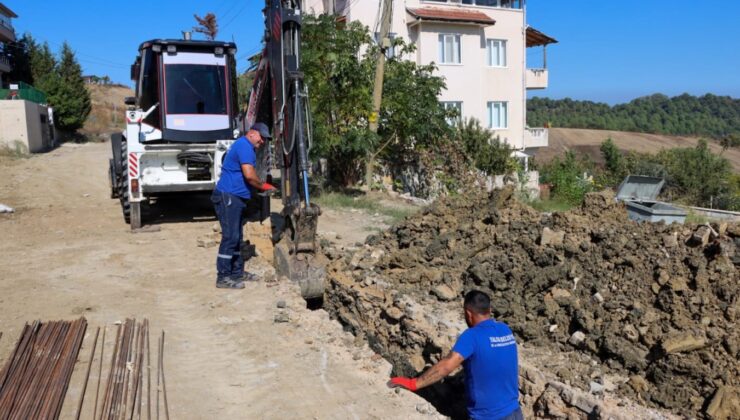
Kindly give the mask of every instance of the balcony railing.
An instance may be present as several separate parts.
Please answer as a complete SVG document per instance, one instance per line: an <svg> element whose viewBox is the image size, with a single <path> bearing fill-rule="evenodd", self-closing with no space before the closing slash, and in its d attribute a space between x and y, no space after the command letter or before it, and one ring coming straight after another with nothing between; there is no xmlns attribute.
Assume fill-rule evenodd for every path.
<svg viewBox="0 0 740 420"><path fill-rule="evenodd" d="M13 26L9 22L5 22L0 19L0 42L13 42L16 40Z"/></svg>
<svg viewBox="0 0 740 420"><path fill-rule="evenodd" d="M548 86L548 71L545 67L540 69L526 69L526 89L546 89Z"/></svg>
<svg viewBox="0 0 740 420"><path fill-rule="evenodd" d="M526 128L524 135L524 147L528 149L533 148L547 147L549 143L549 132L547 128Z"/></svg>
<svg viewBox="0 0 740 420"><path fill-rule="evenodd" d="M10 60L5 56L0 56L0 72L10 72L12 69L10 62Z"/></svg>

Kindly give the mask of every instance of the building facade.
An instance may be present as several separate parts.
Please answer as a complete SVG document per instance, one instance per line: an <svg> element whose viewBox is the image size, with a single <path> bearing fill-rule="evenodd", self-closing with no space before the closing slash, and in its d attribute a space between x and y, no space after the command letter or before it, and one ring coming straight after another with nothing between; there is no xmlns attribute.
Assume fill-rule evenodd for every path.
<svg viewBox="0 0 740 420"><path fill-rule="evenodd" d="M15 32L11 20L18 17L16 14L2 3L0 3L0 82L4 79L3 74L11 72L11 63L7 53L6 46L10 43L12 43L16 41Z"/></svg>
<svg viewBox="0 0 740 420"><path fill-rule="evenodd" d="M438 74L446 79L446 89L440 96L440 101L445 107L457 109L463 118L475 118L501 138L519 151L548 146L547 128L532 128L526 126L526 101L528 89L545 89L548 84L548 73L546 67L546 46L558 41L526 25L526 0L393 0L393 6L390 32L392 37L401 37L407 42L417 44L415 61L419 64L436 63ZM379 31L381 0L306 0L304 8L311 13L334 13L350 20L358 20L375 32ZM542 48L543 60L540 68L527 68L527 48Z"/></svg>

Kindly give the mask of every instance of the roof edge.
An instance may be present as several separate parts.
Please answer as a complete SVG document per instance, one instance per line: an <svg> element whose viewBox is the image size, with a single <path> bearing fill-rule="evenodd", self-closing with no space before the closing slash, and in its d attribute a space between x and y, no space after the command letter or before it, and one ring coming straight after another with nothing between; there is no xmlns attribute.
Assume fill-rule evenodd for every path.
<svg viewBox="0 0 740 420"><path fill-rule="evenodd" d="M418 13L419 10L438 11L442 13L447 12L460 12L457 10L431 7L427 8L413 8L407 7L406 11L414 17L415 17L417 22L424 21L449 22L460 23L469 23L488 26L496 23L495 19L488 16L484 13L476 11L473 13L466 11L464 12L470 15L469 17L439 16L425 16ZM471 16L478 13L481 17Z"/></svg>
<svg viewBox="0 0 740 420"><path fill-rule="evenodd" d="M2 13L11 18L18 18L18 15L16 14L10 9L2 3L0 3L0 13Z"/></svg>

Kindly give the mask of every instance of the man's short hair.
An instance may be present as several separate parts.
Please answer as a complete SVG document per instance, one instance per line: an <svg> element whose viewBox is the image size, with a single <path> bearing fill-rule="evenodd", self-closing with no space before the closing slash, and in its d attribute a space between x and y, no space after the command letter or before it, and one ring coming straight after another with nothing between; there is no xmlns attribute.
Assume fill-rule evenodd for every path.
<svg viewBox="0 0 740 420"><path fill-rule="evenodd" d="M464 298L464 308L471 310L471 311L482 315L489 314L491 310L491 302L490 298L486 293L476 290L472 290L466 294Z"/></svg>

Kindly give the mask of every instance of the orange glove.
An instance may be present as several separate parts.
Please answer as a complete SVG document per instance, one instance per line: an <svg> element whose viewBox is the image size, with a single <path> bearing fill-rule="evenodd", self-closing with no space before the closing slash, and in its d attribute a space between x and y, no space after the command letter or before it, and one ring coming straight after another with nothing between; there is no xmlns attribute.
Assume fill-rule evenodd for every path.
<svg viewBox="0 0 740 420"><path fill-rule="evenodd" d="M394 377L386 384L391 388L402 387L408 390L416 392L417 388L417 379L415 378L398 377Z"/></svg>
<svg viewBox="0 0 740 420"><path fill-rule="evenodd" d="M260 190L263 191L267 192L268 191L277 191L277 188L274 186L266 182L260 186Z"/></svg>

